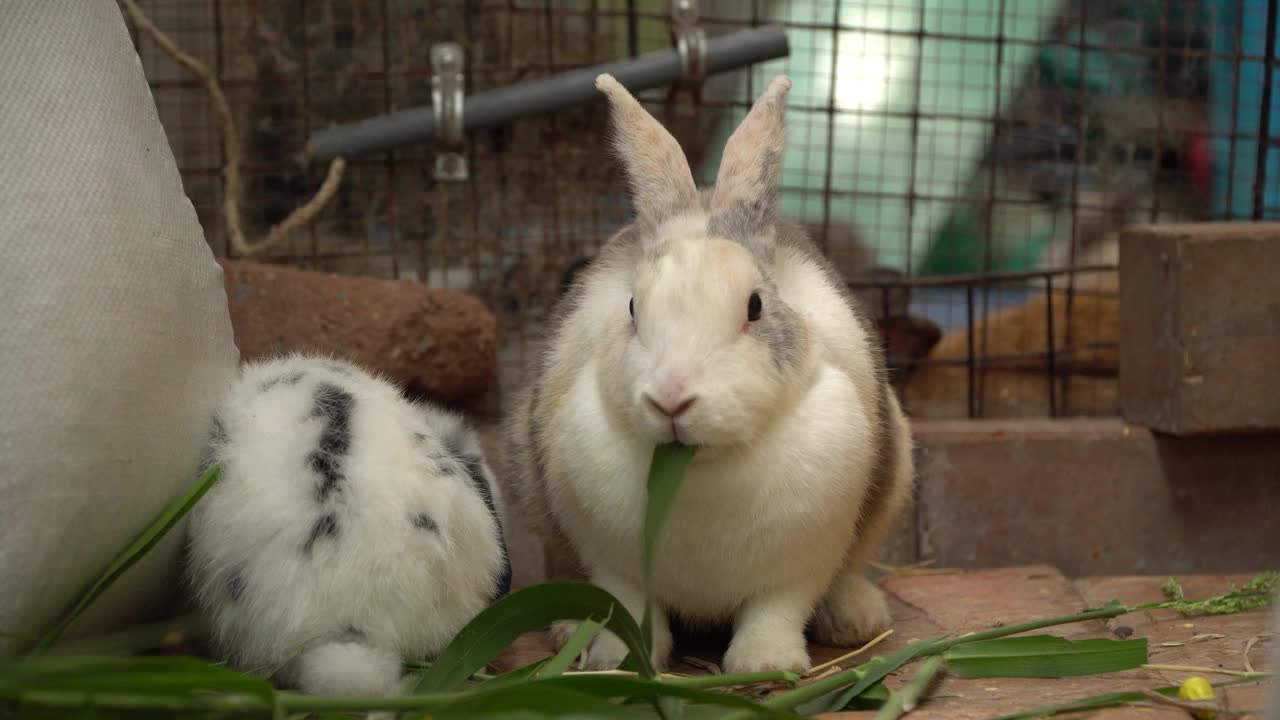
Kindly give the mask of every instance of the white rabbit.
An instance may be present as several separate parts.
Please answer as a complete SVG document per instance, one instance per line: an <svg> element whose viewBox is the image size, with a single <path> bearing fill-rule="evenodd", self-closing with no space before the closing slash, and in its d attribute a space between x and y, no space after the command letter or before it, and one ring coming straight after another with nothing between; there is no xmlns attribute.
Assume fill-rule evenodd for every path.
<svg viewBox="0 0 1280 720"><path fill-rule="evenodd" d="M469 620L510 587L510 569L500 518L500 495L474 432L455 414L405 400L392 385L351 364L318 357L294 356L247 364L219 408L201 470L220 463L222 476L191 512L188 576L198 603L211 622L216 650L235 667L274 676L280 683L317 694L381 695L390 692L401 677L401 658L424 658L438 653Z"/></svg>
<svg viewBox="0 0 1280 720"><path fill-rule="evenodd" d="M805 630L809 622L823 642L846 645L866 639L890 623L886 599L862 572L911 496L912 443L908 424L885 381L881 351L840 277L797 227L776 220L788 78L776 77L727 143L715 188L704 205L677 141L612 77L602 74L595 83L611 101L617 144L628 175L638 220L610 240L562 299L544 351L506 425L510 494L549 544L570 550L592 582L614 594L636 618L643 611L642 538L648 467L655 444L676 440L699 447L674 505L654 566L654 661L664 665L670 651L669 613L694 622L734 622L734 635L723 662L727 671L809 667ZM615 635L604 634L584 653L585 668L610 668L622 660L626 651ZM561 642L572 626L560 624L555 633Z"/></svg>

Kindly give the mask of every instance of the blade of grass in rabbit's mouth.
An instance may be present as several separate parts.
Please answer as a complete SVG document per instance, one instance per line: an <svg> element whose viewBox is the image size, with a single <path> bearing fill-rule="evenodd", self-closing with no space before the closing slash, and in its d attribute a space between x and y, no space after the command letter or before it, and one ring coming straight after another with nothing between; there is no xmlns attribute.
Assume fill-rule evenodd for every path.
<svg viewBox="0 0 1280 720"><path fill-rule="evenodd" d="M647 487L647 503L644 536L645 607L641 627L647 649L652 650L652 627L650 603L652 566L655 550L688 466L696 451L697 447L674 442L656 446L651 461Z"/></svg>

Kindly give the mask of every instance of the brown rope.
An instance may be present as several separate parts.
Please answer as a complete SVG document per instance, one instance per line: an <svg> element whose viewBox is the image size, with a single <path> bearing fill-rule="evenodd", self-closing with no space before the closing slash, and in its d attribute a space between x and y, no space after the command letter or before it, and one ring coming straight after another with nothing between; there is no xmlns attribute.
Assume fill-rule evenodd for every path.
<svg viewBox="0 0 1280 720"><path fill-rule="evenodd" d="M273 247L290 234L314 220L339 187L346 165L346 158L338 157L331 160L326 177L317 192L307 203L296 209L280 223L272 227L265 238L252 244L244 237L239 208L239 198L242 193L240 144L230 106L216 79L206 65L182 50L148 18L133 0L122 0L137 29L151 37L158 46L203 83L221 120L224 139L224 194L223 211L232 246L239 255L254 255Z"/></svg>

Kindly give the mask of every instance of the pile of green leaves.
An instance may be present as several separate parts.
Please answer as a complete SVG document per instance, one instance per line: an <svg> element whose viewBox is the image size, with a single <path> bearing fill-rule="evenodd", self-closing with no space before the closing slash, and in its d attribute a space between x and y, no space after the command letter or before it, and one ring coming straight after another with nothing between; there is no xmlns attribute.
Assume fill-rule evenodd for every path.
<svg viewBox="0 0 1280 720"><path fill-rule="evenodd" d="M942 670L957 676L1051 678L1096 674L1142 667L1148 660L1147 641L1099 638L1074 642L1050 635L1012 636L1048 627L1160 608L1196 613L1236 612L1268 603L1280 582L1280 574L1267 572L1245 586L1213 598L1188 601L1172 578L1165 588L1168 601L1127 607L1117 602L1080 613L955 637L943 636L917 642L895 653L814 679L786 671L688 677L659 675L650 658L650 616L647 608L639 624L608 592L583 582L552 582L517 590L478 614L433 662L407 661L411 684L404 695L383 698L315 697L276 689L264 679L194 657L137 655L158 645L158 634L134 629L113 637L57 647L61 634L84 609L175 526L218 479L216 467L156 519L41 635L28 639L26 656L0 665L0 717L139 717L238 718L346 717L381 710L403 718L687 718L702 719L794 718L845 709L879 708L881 717L896 718L926 699L931 684ZM675 444L656 447L651 467L645 533L646 573L693 449ZM486 667L520 636L559 620L579 620L578 630L558 654L500 675L485 675ZM574 660L605 629L616 634L630 650L621 673L573 673ZM1140 693L1116 693L1011 717L1037 717L1142 700ZM889 690L882 680L918 660L921 665L899 690ZM1266 675L1258 673L1232 682L1255 681Z"/></svg>

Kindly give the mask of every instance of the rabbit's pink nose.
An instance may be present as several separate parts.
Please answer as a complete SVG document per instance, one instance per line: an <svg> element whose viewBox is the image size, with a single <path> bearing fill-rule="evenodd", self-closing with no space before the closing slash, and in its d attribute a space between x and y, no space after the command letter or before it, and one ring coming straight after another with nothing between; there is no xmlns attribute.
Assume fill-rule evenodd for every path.
<svg viewBox="0 0 1280 720"><path fill-rule="evenodd" d="M647 394L645 399L656 409L668 417L674 419L685 413L697 400L697 396L689 396L677 401L662 402Z"/></svg>

